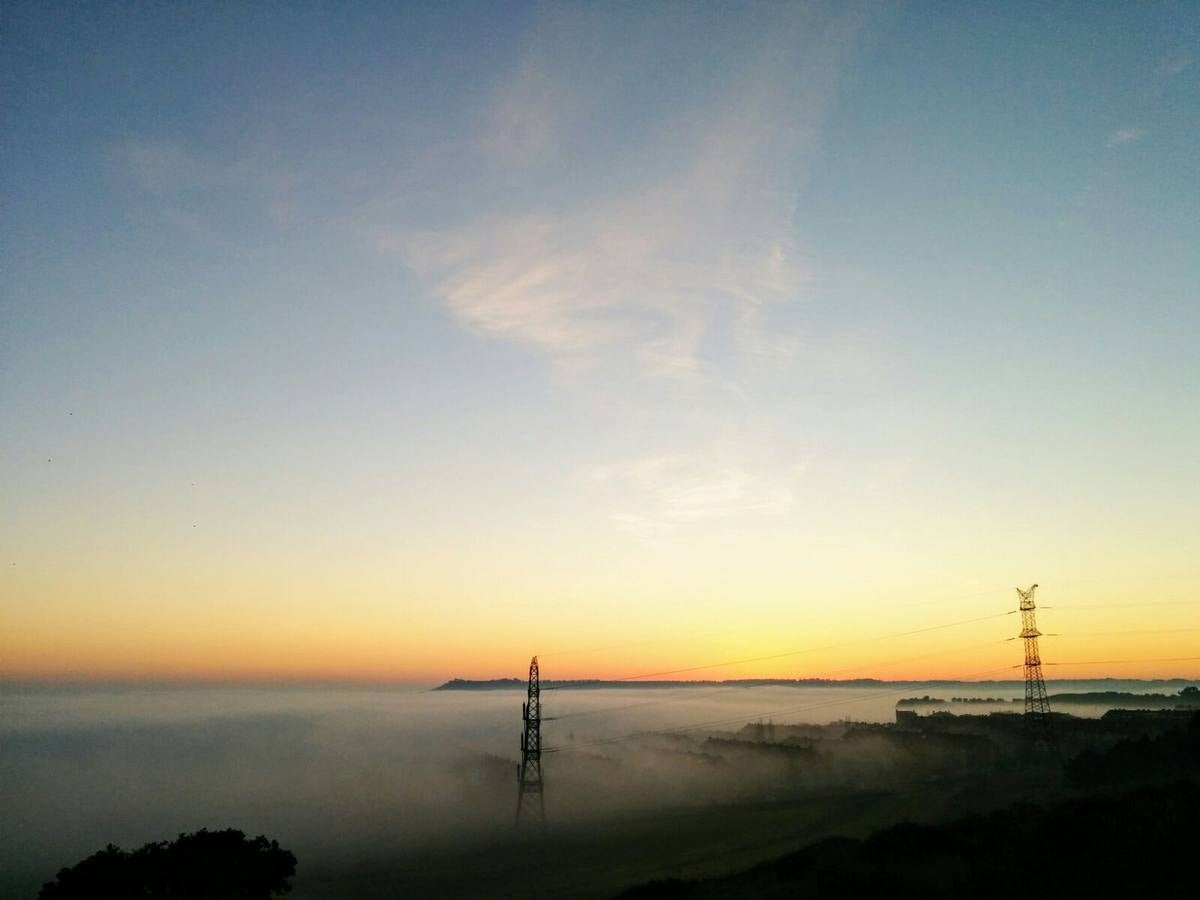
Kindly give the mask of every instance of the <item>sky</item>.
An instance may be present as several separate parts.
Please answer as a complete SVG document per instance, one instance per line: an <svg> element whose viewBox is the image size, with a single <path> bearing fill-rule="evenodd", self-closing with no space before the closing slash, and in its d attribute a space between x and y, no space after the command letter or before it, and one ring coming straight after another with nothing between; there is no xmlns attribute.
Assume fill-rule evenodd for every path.
<svg viewBox="0 0 1200 900"><path fill-rule="evenodd" d="M0 677L437 680L518 675L537 652L546 677L621 677L704 666L686 677L1018 677L1014 586L1038 582L1048 675L1200 676L1200 57L1200 6L1168 2L1115 4L798 3L6 5L0 34L0 198Z"/></svg>

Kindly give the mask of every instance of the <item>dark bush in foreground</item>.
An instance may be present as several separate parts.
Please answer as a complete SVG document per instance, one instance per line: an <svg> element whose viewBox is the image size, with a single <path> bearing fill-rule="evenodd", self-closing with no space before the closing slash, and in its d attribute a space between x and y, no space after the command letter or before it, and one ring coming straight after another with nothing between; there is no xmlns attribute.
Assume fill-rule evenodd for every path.
<svg viewBox="0 0 1200 900"><path fill-rule="evenodd" d="M39 900L76 900L100 898L107 900L270 900L284 895L291 890L290 878L295 874L296 858L292 853L261 836L249 840L242 831L228 829L221 831L202 831L180 835L175 841L150 843L135 851L127 852L111 845L72 867L60 870L55 881L45 884L39 894Z"/></svg>

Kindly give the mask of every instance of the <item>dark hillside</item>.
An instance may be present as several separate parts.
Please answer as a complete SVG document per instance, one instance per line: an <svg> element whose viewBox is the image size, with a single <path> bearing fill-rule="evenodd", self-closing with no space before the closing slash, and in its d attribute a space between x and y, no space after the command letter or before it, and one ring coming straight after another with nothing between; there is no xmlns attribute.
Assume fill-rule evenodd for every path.
<svg viewBox="0 0 1200 900"><path fill-rule="evenodd" d="M1057 898L1138 897L1179 898L1196 896L1198 882L1195 864L1196 837L1200 832L1200 789L1194 781L1183 781L1118 796L1095 797L1045 806L1022 804L984 816L970 816L945 825L901 824L878 832L865 840L835 838L818 842L796 853L732 877L699 882L654 882L623 893L620 900L724 900L728 898L839 898L878 897L893 900L951 898L1012 898L1033 894Z"/></svg>

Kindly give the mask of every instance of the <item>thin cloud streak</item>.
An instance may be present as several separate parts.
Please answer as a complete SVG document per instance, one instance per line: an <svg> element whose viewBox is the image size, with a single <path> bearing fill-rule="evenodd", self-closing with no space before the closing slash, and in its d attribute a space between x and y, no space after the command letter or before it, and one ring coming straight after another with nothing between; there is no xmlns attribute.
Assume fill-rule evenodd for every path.
<svg viewBox="0 0 1200 900"><path fill-rule="evenodd" d="M609 519L622 528L643 537L664 535L679 527L711 520L768 514L785 514L793 508L796 484L803 475L805 466L799 464L783 470L755 465L747 448L734 444L717 444L702 451L659 454L596 466L586 473L586 480L605 495L612 509Z"/></svg>
<svg viewBox="0 0 1200 900"><path fill-rule="evenodd" d="M1126 127L1114 131L1109 137L1106 143L1107 147L1111 148L1125 144L1134 143L1143 139L1147 133L1145 129L1136 127Z"/></svg>
<svg viewBox="0 0 1200 900"><path fill-rule="evenodd" d="M614 188L595 191L572 191L566 203L531 202L544 194L535 184L506 207L434 230L385 225L375 232L378 249L397 255L462 324L474 332L530 346L571 367L611 361L649 375L688 379L706 367L713 324L731 318L740 324L738 350L759 354L795 345L766 338L761 309L802 299L810 268L795 242L793 220L804 161L811 155L853 28L842 25L831 34L818 30L792 45L775 34L765 41L761 55L709 97L704 110L687 109L653 125L630 154L613 162ZM519 66L512 85L501 88L478 142L490 170L525 169L561 154L588 98L572 103L566 76L533 60Z"/></svg>

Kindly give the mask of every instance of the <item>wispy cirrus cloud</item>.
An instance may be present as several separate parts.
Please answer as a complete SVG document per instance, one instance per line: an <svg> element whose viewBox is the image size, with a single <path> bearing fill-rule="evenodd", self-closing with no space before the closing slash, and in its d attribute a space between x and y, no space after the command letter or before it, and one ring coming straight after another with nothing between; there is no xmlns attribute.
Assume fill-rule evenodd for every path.
<svg viewBox="0 0 1200 900"><path fill-rule="evenodd" d="M697 11L621 24L622 12L551 8L486 97L451 120L397 126L384 163L355 164L354 154L301 158L288 170L272 163L289 155L269 140L262 154L230 152L219 160L179 144L131 143L118 151L127 173L140 188L158 197L177 225L198 237L214 208L235 224L242 220L221 204L247 197L261 211L288 210L310 193L327 222L401 262L417 276L428 297L469 331L527 349L549 359L558 371L600 373L579 396L614 433L625 432L574 485L594 501L593 510L621 528L644 536L788 514L799 469L765 429L755 430L751 381L774 385L787 366L814 380L852 378L873 370L871 343L811 333L795 310L804 305L815 267L800 238L806 173L820 145L823 122L861 27L856 13L798 5L746 7L744 16L711 16ZM751 422L737 440L727 439L732 422ZM688 440L671 431L669 421L685 426ZM641 426L641 415L654 419L656 434Z"/></svg>
<svg viewBox="0 0 1200 900"><path fill-rule="evenodd" d="M150 193L160 196L173 196L195 190L205 190L227 186L235 180L236 166L225 165L204 157L179 142L134 141L121 143L113 148L113 155L140 187Z"/></svg>
<svg viewBox="0 0 1200 900"><path fill-rule="evenodd" d="M685 104L661 104L634 133L612 143L613 157L574 165L570 156L609 139L591 124L606 104L631 102L638 77L627 72L608 94L562 62L573 58L561 45L586 38L586 32L564 26L561 13L543 44L558 47L554 59L543 59L536 47L498 90L477 139L481 194L502 196L492 206L435 229L388 223L376 229L377 246L400 257L463 325L479 333L532 347L571 366L611 360L645 374L685 377L700 371L708 358L731 349L709 347L714 323L736 321L740 345L759 353L768 345L759 311L767 306L801 299L809 274L807 259L796 243L794 216L806 161L817 144L821 121L855 28L851 19L815 24L789 17L782 28L765 30L738 67Z"/></svg>
<svg viewBox="0 0 1200 900"><path fill-rule="evenodd" d="M790 205L790 198L762 198L752 210L734 211L721 195L740 173L718 170L701 161L676 179L563 214L499 215L449 231L386 234L380 245L397 251L460 321L478 332L531 345L563 360L613 350L643 370L675 376L696 370L707 326L723 307L737 309L797 298L808 273L788 234L786 213L774 207Z"/></svg>
<svg viewBox="0 0 1200 900"><path fill-rule="evenodd" d="M1140 141L1146 136L1148 130L1138 127L1125 127L1113 131L1109 136L1106 142L1106 146L1111 148Z"/></svg>
<svg viewBox="0 0 1200 900"><path fill-rule="evenodd" d="M286 227L297 219L295 200L299 184L297 176L279 162L276 154L263 155L231 149L224 154L206 153L183 141L141 140L122 141L110 147L109 153L118 170L140 190L155 197L162 204L164 219L191 237L207 241L229 242L230 222L238 221L238 214L231 214L231 207L249 211L253 217L265 215L273 226Z"/></svg>
<svg viewBox="0 0 1200 900"><path fill-rule="evenodd" d="M806 470L803 463L780 465L739 440L720 439L703 448L649 455L595 466L581 474L592 490L598 492L609 509L609 519L622 528L643 537L666 535L679 528L699 523L786 514L793 508L796 486Z"/></svg>
<svg viewBox="0 0 1200 900"><path fill-rule="evenodd" d="M1167 79L1173 78L1179 75L1191 66L1194 62L1194 57L1188 54L1181 53L1166 58L1161 61L1156 70L1156 74Z"/></svg>
<svg viewBox="0 0 1200 900"><path fill-rule="evenodd" d="M802 466L769 432L731 424L743 418L734 410L754 402L745 391L744 376L794 365L807 371L861 362L864 347L835 352L795 326L802 317L779 314L804 303L814 267L800 240L804 179L859 25L855 15L811 16L807 6L755 8L767 18L740 34L708 42L656 16L659 33L644 35L642 48L589 71L587 46L593 32L559 9L481 116L473 153L454 189L456 199L468 183L485 202L447 211L438 228L382 220L373 233L379 249L400 258L459 323L475 333L531 349L571 372L597 370L606 387L636 378L637 403L670 416L674 386L690 387L688 440L665 433L617 458L585 468L575 483L590 507L621 529L646 539L710 528L738 528L791 513ZM659 56L682 36L688 58L708 60L702 71L674 73Z"/></svg>

